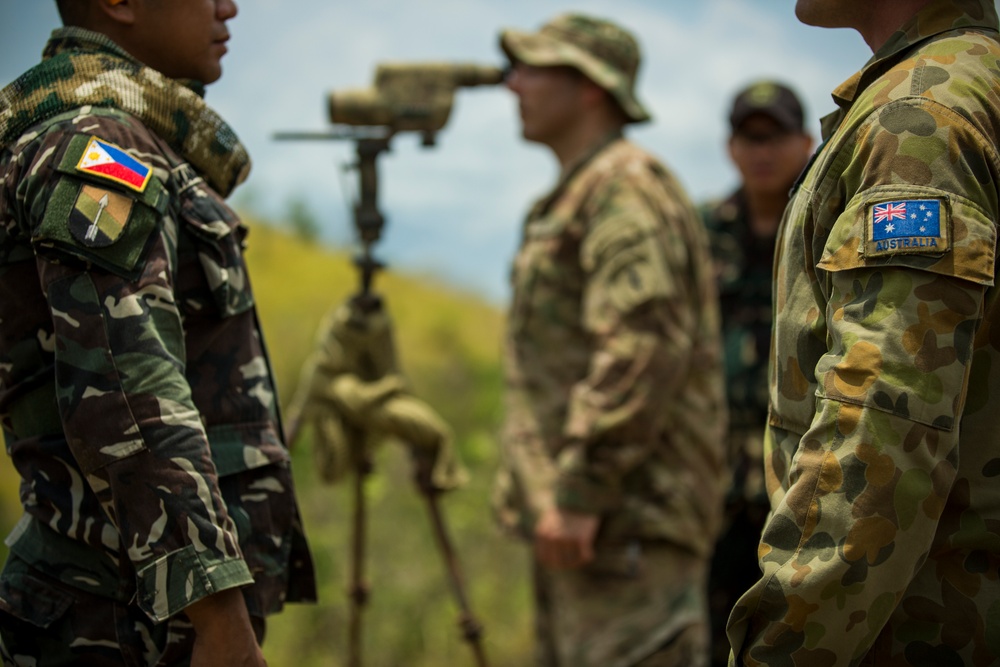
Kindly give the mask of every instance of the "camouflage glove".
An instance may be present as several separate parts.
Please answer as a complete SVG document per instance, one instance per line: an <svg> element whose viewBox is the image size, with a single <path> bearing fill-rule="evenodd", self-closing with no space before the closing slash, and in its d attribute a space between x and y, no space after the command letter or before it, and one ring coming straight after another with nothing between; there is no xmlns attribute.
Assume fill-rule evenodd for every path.
<svg viewBox="0 0 1000 667"><path fill-rule="evenodd" d="M385 436L395 437L410 447L417 470L418 481L424 489L449 490L463 483L467 477L456 457L450 428L431 407L407 392L405 379L399 374L393 339L391 319L382 308L365 308L353 298L329 312L318 332L314 349L306 364L297 389L286 415L294 435L299 424L307 422L313 426L314 456L321 478L331 483L340 479L366 449Z"/></svg>
<svg viewBox="0 0 1000 667"><path fill-rule="evenodd" d="M367 382L352 374L346 373L337 376L331 380L324 395L318 398L322 401L329 401L334 409L350 423L365 431L375 430L373 420L373 413L376 408L405 389L405 380L397 374L389 374L377 380Z"/></svg>
<svg viewBox="0 0 1000 667"><path fill-rule="evenodd" d="M337 482L347 470L350 459L348 443L342 420L338 414L328 411L317 415L311 420L313 429L313 449L314 463L321 480L327 483Z"/></svg>
<svg viewBox="0 0 1000 667"><path fill-rule="evenodd" d="M370 424L380 432L393 436L409 447L416 469L417 479L423 489L441 491L451 490L467 482L467 474L457 458L450 427L427 403L409 394L401 393L390 398L376 407L371 413Z"/></svg>
<svg viewBox="0 0 1000 667"><path fill-rule="evenodd" d="M321 399L327 406L317 421L316 446L321 475L330 474L330 481L337 480L358 452L353 450L386 436L394 437L410 448L419 482L423 488L441 491L450 490L464 483L467 476L457 459L449 426L428 404L406 392L403 378L394 374L368 383L353 375L345 374L332 379ZM353 446L349 440L352 431L360 432L361 438Z"/></svg>
<svg viewBox="0 0 1000 667"><path fill-rule="evenodd" d="M397 373L391 322L385 311L362 308L358 301L351 299L337 306L326 315L317 332L314 348L303 367L298 386L285 413L290 448L302 424L311 424L313 434L313 454L321 479L329 483L339 480L371 441L367 434L357 430L364 429L367 412L376 404L402 389L404 382ZM366 384L358 376L364 373L377 375L383 379Z"/></svg>
<svg viewBox="0 0 1000 667"><path fill-rule="evenodd" d="M352 469L360 457L371 447L369 434L358 427L356 421L347 419L343 413L335 407L336 403L329 382L323 392L315 391L311 394L308 408L298 416L302 422L311 424L314 464L321 480L329 484L335 483L342 479L348 471Z"/></svg>

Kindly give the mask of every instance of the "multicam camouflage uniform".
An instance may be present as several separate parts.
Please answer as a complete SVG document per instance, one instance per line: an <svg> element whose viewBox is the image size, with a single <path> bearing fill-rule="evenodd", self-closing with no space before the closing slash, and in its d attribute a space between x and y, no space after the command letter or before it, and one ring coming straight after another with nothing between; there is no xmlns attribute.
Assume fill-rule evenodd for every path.
<svg viewBox="0 0 1000 667"><path fill-rule="evenodd" d="M250 614L257 619L280 609L285 601L315 599L312 571L293 494L287 451L282 442L274 388L242 256L245 228L222 200L246 175L250 162L235 136L194 91L143 66L101 35L70 27L54 32L40 65L0 93L0 413L8 452L21 475L24 516L7 540L12 552L0 579L0 634L5 663L56 664L184 664L190 657L191 627L181 610L212 592L242 585Z"/></svg>
<svg viewBox="0 0 1000 667"><path fill-rule="evenodd" d="M580 572L538 572L542 621L559 665L616 667L634 664L686 629L705 630L704 576L721 513L724 418L717 302L704 230L677 181L659 162L617 134L571 171L529 213L512 273L513 291L506 358L507 389L501 488L508 503L501 511L529 534L533 518L550 505L602 516L595 563Z"/></svg>
<svg viewBox="0 0 1000 667"><path fill-rule="evenodd" d="M565 167L557 187L530 210L512 272L513 302L509 313L506 358L506 415L502 447L504 462L496 485L500 520L531 539L536 518L552 508L600 517L594 561L579 570L546 569L535 563L538 663L547 667L698 667L708 660L708 633L704 587L708 560L719 525L725 472L724 451L725 411L717 297L705 230L679 183L660 162L622 137L620 126L573 164ZM628 31L604 19L569 12L553 18L536 33L504 30L499 44L512 62L534 67L570 66L608 92L628 123L651 118L633 94L639 62L639 45Z"/></svg>
<svg viewBox="0 0 1000 667"><path fill-rule="evenodd" d="M759 236L750 229L750 209L742 188L723 200L702 206L701 214L708 230L717 279L722 318L722 333L725 364L725 382L729 412L728 453L732 477L726 497L723 529L713 555L709 580L709 603L713 637L712 664L726 665L729 653L726 625L733 603L761 576L755 558L760 536L769 508L763 477L763 436L767 420L768 390L767 372L772 320L771 296L774 235Z"/></svg>
<svg viewBox="0 0 1000 667"><path fill-rule="evenodd" d="M841 110L824 120L826 142L794 196L782 224L777 251L771 410L766 445L767 482L773 509L760 552L764 578L743 597L732 615L728 633L740 665L996 665L1000 660L1000 430L997 426L1000 390L1000 294L994 285L1000 200L1000 44L993 0L934 1L894 34L864 69L834 92Z"/></svg>

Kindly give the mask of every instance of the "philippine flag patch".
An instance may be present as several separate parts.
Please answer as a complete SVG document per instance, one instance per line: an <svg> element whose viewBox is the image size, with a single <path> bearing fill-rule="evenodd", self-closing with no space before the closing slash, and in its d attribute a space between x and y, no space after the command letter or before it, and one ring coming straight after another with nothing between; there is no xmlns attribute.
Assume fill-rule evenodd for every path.
<svg viewBox="0 0 1000 667"><path fill-rule="evenodd" d="M143 191L148 183L152 171L150 167L132 157L120 148L96 137L91 138L76 168L79 171L119 183L139 192Z"/></svg>
<svg viewBox="0 0 1000 667"><path fill-rule="evenodd" d="M949 240L947 219L942 220L943 204L939 199L920 199L883 202L871 205L869 212L869 230L865 255L872 256L899 254L940 254L949 250Z"/></svg>

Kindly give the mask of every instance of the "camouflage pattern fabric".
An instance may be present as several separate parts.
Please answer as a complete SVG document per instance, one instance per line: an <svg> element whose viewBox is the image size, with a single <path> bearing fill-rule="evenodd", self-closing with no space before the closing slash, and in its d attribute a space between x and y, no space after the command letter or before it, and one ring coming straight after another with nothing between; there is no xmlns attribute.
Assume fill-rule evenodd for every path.
<svg viewBox="0 0 1000 667"><path fill-rule="evenodd" d="M86 106L47 117L0 151L0 417L9 454L22 479L23 518L7 541L13 555L48 578L26 578L13 571L0 576L0 610L41 628L62 622L80 590L109 602L129 603L155 623L174 617L189 604L218 590L242 585L250 613L258 617L278 611L286 600L315 600L312 566L302 531L277 411L277 400L242 253L247 229L196 169L138 117L108 106ZM51 57L86 48L111 60L121 56L96 35L90 43L79 30L66 42L57 33L45 52ZM88 74L66 83L86 87Z"/></svg>
<svg viewBox="0 0 1000 667"><path fill-rule="evenodd" d="M723 200L706 204L700 212L708 230L717 279L721 309L727 400L729 409L728 452L732 480L726 495L724 525L714 552L709 575L709 604L712 632L712 665L727 665L730 651L726 628L729 615L738 598L759 579L760 573L756 560L757 549L769 506L763 475L763 436L767 421L768 393L767 373L772 321L771 294L775 236L760 237L751 231L748 206L744 192L739 190Z"/></svg>
<svg viewBox="0 0 1000 667"><path fill-rule="evenodd" d="M51 665L119 666L123 664L161 667L182 667L190 663L194 629L183 611L161 622L151 619L142 609L124 599L110 599L89 589L64 584L65 576L52 577L43 569L34 567L12 553L4 567L0 593L6 604L0 610L0 661L5 665L45 667ZM266 625L260 603L267 578L282 579L281 562L271 561L269 555L274 550L266 543L273 539L272 531L260 530L266 526L278 526L292 519L281 513L288 503L273 502L273 497L281 493L280 483L286 482L289 474L287 467L261 467L243 474L226 476L220 480L220 490L228 511L236 523L242 552L258 583L255 594L245 597L252 614L250 618L259 641L263 640ZM89 577L83 562L69 564L80 568L80 577ZM48 543L50 549L52 540L38 540L35 547ZM7 613L6 608L17 609L17 616ZM69 559L64 556L59 564L65 567Z"/></svg>
<svg viewBox="0 0 1000 667"><path fill-rule="evenodd" d="M707 561L720 523L725 472L724 452L725 412L717 300L705 231L681 187L662 164L616 134L565 175L554 191L535 205L527 217L512 274L513 290L505 357L506 387L501 469L495 495L498 516L507 527L530 536L536 516L551 505L601 516L600 540L622 545L632 541L669 542ZM662 623L670 616L660 606L634 610L634 614L651 614ZM610 664L584 661L564 664Z"/></svg>
<svg viewBox="0 0 1000 667"><path fill-rule="evenodd" d="M748 206L742 189L722 201L703 206L700 211L709 233L713 261L715 266L721 310L727 399L730 432L762 432L766 421L768 401L768 377L767 373L772 321L771 295L774 237L759 238L750 230Z"/></svg>
<svg viewBox="0 0 1000 667"><path fill-rule="evenodd" d="M1000 660L1000 485L1000 429L996 428L1000 396L1000 303L995 283L1000 191L1000 46L994 2L934 0L894 34L865 67L834 92L841 110L823 121L825 143L794 195L781 226L777 251L771 405L765 455L767 484L773 510L759 552L764 577L739 601L728 632L740 665L761 665L996 665Z"/></svg>
<svg viewBox="0 0 1000 667"><path fill-rule="evenodd" d="M40 628L31 622L0 612L3 641L0 645L0 660L5 667L60 665L85 665L89 667L119 667L123 665L148 665L158 667L179 667L190 664L193 627L183 613L158 623L127 603L115 601L110 604L105 598L79 590L66 591L65 597L54 597L52 592L63 587L60 583L26 564L15 555L10 557L5 569L5 577L18 578L26 595L18 605L23 611L44 619L52 617L45 607L54 603L66 607L59 619L46 627Z"/></svg>
<svg viewBox="0 0 1000 667"><path fill-rule="evenodd" d="M501 32L500 46L509 59L537 67L567 66L575 68L612 95L630 122L636 123L650 121L651 116L635 95L635 85L640 62L640 48L633 35L610 21L577 13L566 13L558 16L547 23L536 33L507 29Z"/></svg>
<svg viewBox="0 0 1000 667"><path fill-rule="evenodd" d="M704 558L666 543L632 543L623 544L597 544L597 559L581 570L547 570L536 563L534 571L537 634L539 638L536 661L539 666L583 667L591 665L605 667L704 667L708 664L709 629L706 620L705 598L701 591L705 583L706 565Z"/></svg>

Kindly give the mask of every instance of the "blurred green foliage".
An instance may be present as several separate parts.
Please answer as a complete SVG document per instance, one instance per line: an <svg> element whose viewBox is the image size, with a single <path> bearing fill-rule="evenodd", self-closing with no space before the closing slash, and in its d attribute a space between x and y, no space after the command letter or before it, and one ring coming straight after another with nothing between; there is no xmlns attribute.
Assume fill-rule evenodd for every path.
<svg viewBox="0 0 1000 667"><path fill-rule="evenodd" d="M530 590L526 549L497 532L489 511L489 492L497 458L494 437L499 418L501 382L499 360L503 316L496 309L475 297L423 277L398 274L390 269L378 275L375 285L394 321L400 359L416 394L434 406L453 428L459 453L470 474L469 485L441 497L441 507L459 560L472 610L484 628L483 642L491 667L519 667L531 663L532 645ZM459 616L441 555L437 550L425 501L411 482L408 455L401 445L386 442L377 452L374 473L366 483L369 520L368 556L365 564L371 592L364 619L364 667L471 667L476 664L457 624ZM315 244L307 235L250 220L247 260L282 402L288 403L322 316L355 291L358 277L348 255ZM331 486L322 484L313 472L309 431L302 432L291 452L300 507L316 563L321 598L317 605L289 605L269 622L264 651L271 667L338 667L346 664L350 538L353 505L350 480ZM17 477L9 461L0 467L0 534L6 534L20 515Z"/></svg>
<svg viewBox="0 0 1000 667"><path fill-rule="evenodd" d="M308 242L315 242L320 233L320 223L310 208L305 198L299 194L289 199L287 207L287 224L296 237Z"/></svg>

